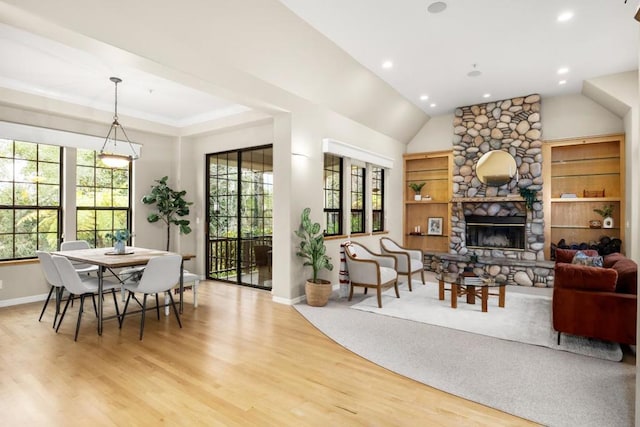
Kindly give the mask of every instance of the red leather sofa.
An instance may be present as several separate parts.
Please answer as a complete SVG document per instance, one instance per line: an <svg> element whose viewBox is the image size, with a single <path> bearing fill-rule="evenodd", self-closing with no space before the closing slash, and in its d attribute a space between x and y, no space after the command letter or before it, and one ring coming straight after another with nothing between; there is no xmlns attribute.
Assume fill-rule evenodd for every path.
<svg viewBox="0 0 640 427"><path fill-rule="evenodd" d="M560 333L565 333L632 345L636 345L637 301L637 264L619 253L603 256L603 268L570 263L578 250L557 249L556 257L553 297L553 327L558 333L558 341L560 341ZM598 256L597 252L593 250L584 250L588 256Z"/></svg>

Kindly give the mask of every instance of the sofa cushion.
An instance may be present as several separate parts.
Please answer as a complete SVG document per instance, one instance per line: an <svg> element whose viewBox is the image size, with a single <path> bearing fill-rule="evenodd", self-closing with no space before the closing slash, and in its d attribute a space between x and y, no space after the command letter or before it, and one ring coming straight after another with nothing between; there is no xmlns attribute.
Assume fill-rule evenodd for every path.
<svg viewBox="0 0 640 427"><path fill-rule="evenodd" d="M616 288L616 284L618 277L617 271L613 269L594 267L574 264L558 263L555 267L554 287L575 289L597 291L613 292Z"/></svg>
<svg viewBox="0 0 640 427"><path fill-rule="evenodd" d="M625 256L618 252L610 254L604 256L604 260L603 266L606 268L610 268L618 261L622 259L627 259Z"/></svg>
<svg viewBox="0 0 640 427"><path fill-rule="evenodd" d="M571 263L574 257L578 250L568 249L561 249L559 248L555 250L556 263ZM586 249L588 250L582 250L583 253L588 256L599 256L598 252L595 250Z"/></svg>
<svg viewBox="0 0 640 427"><path fill-rule="evenodd" d="M582 251L578 251L574 256L571 263L574 264L590 266L597 267L603 267L603 256L589 256Z"/></svg>
<svg viewBox="0 0 640 427"><path fill-rule="evenodd" d="M616 288L616 292L631 294L637 294L637 264L632 260L627 258L623 258L614 263L611 268L617 271L618 277Z"/></svg>

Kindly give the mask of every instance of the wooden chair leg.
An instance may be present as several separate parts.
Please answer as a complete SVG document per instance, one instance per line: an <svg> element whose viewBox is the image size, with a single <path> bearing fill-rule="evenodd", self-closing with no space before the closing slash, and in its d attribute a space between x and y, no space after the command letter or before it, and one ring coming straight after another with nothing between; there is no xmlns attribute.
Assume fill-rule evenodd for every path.
<svg viewBox="0 0 640 427"><path fill-rule="evenodd" d="M410 292L412 292L412 275L410 271L408 274L407 272L408 287Z"/></svg>
<svg viewBox="0 0 640 427"><path fill-rule="evenodd" d="M348 301L351 301L352 299L354 288L353 284L350 284L350 291L348 299Z"/></svg>
<svg viewBox="0 0 640 427"><path fill-rule="evenodd" d="M378 307L381 308L382 308L381 295L381 286L377 286L377 297Z"/></svg>
<svg viewBox="0 0 640 427"><path fill-rule="evenodd" d="M397 279L394 283L394 287L397 298L400 298L398 286L398 282Z"/></svg>
<svg viewBox="0 0 640 427"><path fill-rule="evenodd" d="M424 267L421 271L421 278L423 286L425 284L426 284L425 280L424 271Z"/></svg>

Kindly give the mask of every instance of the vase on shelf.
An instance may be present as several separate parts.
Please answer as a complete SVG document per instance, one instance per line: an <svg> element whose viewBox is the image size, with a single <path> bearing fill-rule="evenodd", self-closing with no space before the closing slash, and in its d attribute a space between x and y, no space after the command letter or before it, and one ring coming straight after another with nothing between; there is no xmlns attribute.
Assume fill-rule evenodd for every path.
<svg viewBox="0 0 640 427"><path fill-rule="evenodd" d="M614 221L612 217L607 217L603 219L602 226L604 228L613 228L614 226Z"/></svg>
<svg viewBox="0 0 640 427"><path fill-rule="evenodd" d="M416 201L421 201L422 197L420 194L415 194L414 199Z"/></svg>

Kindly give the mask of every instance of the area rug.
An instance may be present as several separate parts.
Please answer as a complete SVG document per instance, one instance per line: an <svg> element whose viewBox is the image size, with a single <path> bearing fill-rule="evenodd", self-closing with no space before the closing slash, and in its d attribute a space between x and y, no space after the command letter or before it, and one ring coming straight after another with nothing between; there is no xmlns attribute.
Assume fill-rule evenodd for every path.
<svg viewBox="0 0 640 427"><path fill-rule="evenodd" d="M314 307L301 303L294 306L307 320L333 340L347 349L387 369L443 391L549 426L613 427L634 425L635 379L635 358L626 353L621 363L564 351L556 351L542 345L533 345L445 327L349 308L371 297L358 291L350 302L336 292L325 307ZM462 316L465 302L460 302L457 310L449 308L449 299L441 302L450 311ZM499 311L494 302L489 307L489 312L477 314L487 317ZM391 307L395 297L384 295L383 308ZM421 293L422 284L414 281L414 293ZM507 290L507 308L514 306ZM465 307L480 311L480 306Z"/></svg>
<svg viewBox="0 0 640 427"><path fill-rule="evenodd" d="M622 361L623 353L619 344L565 334L561 336L560 344L557 343L557 333L552 329L551 298L547 296L525 294L507 290L505 308L499 308L497 296L489 296L487 313L481 311L480 299L476 297L476 304L467 304L465 298L460 298L456 309L451 309L450 292L445 292L445 300L438 300L438 284L428 282L427 285L413 284L413 292L409 292L406 287L400 286L400 299L396 298L395 291L391 289L383 293L383 308L378 308L376 296L372 296L350 307L354 309L460 330L507 340L536 345L612 361Z"/></svg>

